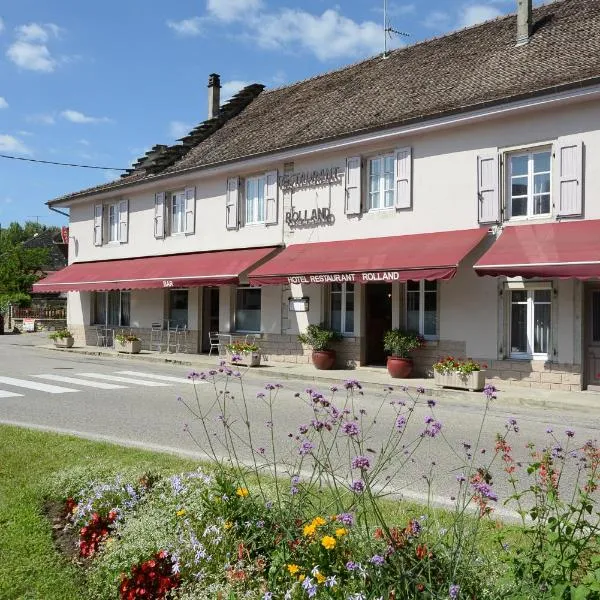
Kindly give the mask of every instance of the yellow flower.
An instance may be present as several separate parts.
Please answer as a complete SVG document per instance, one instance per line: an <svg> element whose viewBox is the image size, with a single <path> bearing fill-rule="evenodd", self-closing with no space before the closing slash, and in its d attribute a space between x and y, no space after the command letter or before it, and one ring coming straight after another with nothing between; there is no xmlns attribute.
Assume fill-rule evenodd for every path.
<svg viewBox="0 0 600 600"><path fill-rule="evenodd" d="M294 564L289 564L288 563L287 568L289 572L292 576L296 574L299 570L300 568L298 565Z"/></svg>
<svg viewBox="0 0 600 600"><path fill-rule="evenodd" d="M224 524L224 528L225 530L229 530L233 525L234 524L230 521L226 521Z"/></svg>
<svg viewBox="0 0 600 600"><path fill-rule="evenodd" d="M308 537L312 537L315 534L316 530L316 526L312 523L304 526L303 531L304 536Z"/></svg>
<svg viewBox="0 0 600 600"><path fill-rule="evenodd" d="M336 545L336 539L330 536L324 536L321 541L321 545L327 550L332 550Z"/></svg>
<svg viewBox="0 0 600 600"><path fill-rule="evenodd" d="M249 492L247 488L243 488L239 487L241 488L237 488L236 493L239 497L245 497L249 495Z"/></svg>
<svg viewBox="0 0 600 600"><path fill-rule="evenodd" d="M179 518L180 517L184 516L186 514L186 510L185 509L181 509L176 512L176 514Z"/></svg>
<svg viewBox="0 0 600 600"><path fill-rule="evenodd" d="M318 516L314 518L312 522L316 527L326 524L326 520L319 516Z"/></svg>
<svg viewBox="0 0 600 600"><path fill-rule="evenodd" d="M321 584L325 582L326 578L324 575L323 575L318 571L316 571L315 574L314 574L318 584Z"/></svg>
<svg viewBox="0 0 600 600"><path fill-rule="evenodd" d="M298 577L298 581L301 583L303 582L306 576L303 574L302 574Z"/></svg>
<svg viewBox="0 0 600 600"><path fill-rule="evenodd" d="M345 528L339 528L335 530L335 533L336 537L340 538L348 533L348 530Z"/></svg>

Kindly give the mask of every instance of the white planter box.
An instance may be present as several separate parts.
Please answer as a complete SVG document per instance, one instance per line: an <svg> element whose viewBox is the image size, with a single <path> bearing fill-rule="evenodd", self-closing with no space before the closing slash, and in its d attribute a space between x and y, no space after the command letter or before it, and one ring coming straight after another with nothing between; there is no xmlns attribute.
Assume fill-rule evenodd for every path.
<svg viewBox="0 0 600 600"><path fill-rule="evenodd" d="M434 380L437 385L444 387L449 387L462 389L466 389L470 391L480 391L484 389L486 370L474 371L468 374L462 374L458 372L444 373L440 373L434 370Z"/></svg>
<svg viewBox="0 0 600 600"><path fill-rule="evenodd" d="M118 352L134 354L135 353L140 353L141 349L141 340L136 340L134 341L128 341L122 342L116 341L115 345Z"/></svg>
<svg viewBox="0 0 600 600"><path fill-rule="evenodd" d="M251 353L247 353L241 354L242 361L236 364L247 365L250 367L256 367L260 366L261 358L261 352L253 352ZM232 354L229 352L228 357L229 361L231 361Z"/></svg>
<svg viewBox="0 0 600 600"><path fill-rule="evenodd" d="M68 337L64 338L58 338L54 340L54 343L56 347L63 348L71 348L74 344L74 338L72 337Z"/></svg>

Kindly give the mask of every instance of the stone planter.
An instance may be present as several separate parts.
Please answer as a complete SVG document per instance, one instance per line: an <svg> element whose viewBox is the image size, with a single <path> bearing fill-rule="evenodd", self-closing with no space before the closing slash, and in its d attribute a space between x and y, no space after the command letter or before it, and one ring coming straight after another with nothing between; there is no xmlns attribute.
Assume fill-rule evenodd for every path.
<svg viewBox="0 0 600 600"><path fill-rule="evenodd" d="M462 389L466 389L470 391L480 391L484 389L486 372L485 370L475 371L467 374L463 374L458 372L440 373L434 370L434 378L435 384L444 387L448 387Z"/></svg>
<svg viewBox="0 0 600 600"><path fill-rule="evenodd" d="M66 337L64 338L58 338L54 340L55 347L62 348L71 348L74 344L74 338L72 337Z"/></svg>
<svg viewBox="0 0 600 600"><path fill-rule="evenodd" d="M258 350L257 352L252 352L244 353L237 356L241 356L242 361L235 364L246 365L250 367L256 367L260 366L261 360L261 354ZM233 355L234 354L228 353L227 357L230 363Z"/></svg>
<svg viewBox="0 0 600 600"><path fill-rule="evenodd" d="M126 341L122 342L116 341L115 346L118 352L123 353L135 354L140 353L141 349L141 340L135 340L133 341Z"/></svg>

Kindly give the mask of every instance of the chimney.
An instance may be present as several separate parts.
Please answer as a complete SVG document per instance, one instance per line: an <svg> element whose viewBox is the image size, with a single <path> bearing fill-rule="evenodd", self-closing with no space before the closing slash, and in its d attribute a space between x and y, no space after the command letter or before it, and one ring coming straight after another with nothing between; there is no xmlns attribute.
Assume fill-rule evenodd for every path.
<svg viewBox="0 0 600 600"><path fill-rule="evenodd" d="M517 46L528 43L532 30L532 0L517 0Z"/></svg>
<svg viewBox="0 0 600 600"><path fill-rule="evenodd" d="M220 107L220 91L221 87L220 80L220 76L215 73L209 74L208 91L208 120L218 116Z"/></svg>

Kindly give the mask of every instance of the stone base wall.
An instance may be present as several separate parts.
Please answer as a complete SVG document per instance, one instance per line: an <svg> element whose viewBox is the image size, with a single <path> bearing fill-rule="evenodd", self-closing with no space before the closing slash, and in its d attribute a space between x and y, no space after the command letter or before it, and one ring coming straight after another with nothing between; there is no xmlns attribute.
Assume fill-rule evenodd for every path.
<svg viewBox="0 0 600 600"><path fill-rule="evenodd" d="M414 364L413 376L418 377L433 377L433 372L432 365L442 358L448 356L452 356L463 359L466 355L466 342L462 341L442 340L427 342L425 346L417 350L412 353Z"/></svg>
<svg viewBox="0 0 600 600"><path fill-rule="evenodd" d="M579 391L583 389L583 374L581 365L554 363L532 360L489 360L481 359L480 361L488 364L487 375L487 380L493 384L516 385L542 389L572 391Z"/></svg>
<svg viewBox="0 0 600 600"><path fill-rule="evenodd" d="M67 328L66 319L36 319L35 323L35 327L36 331L54 331ZM12 318L11 326L13 330L15 328L22 332L23 330L23 318Z"/></svg>
<svg viewBox="0 0 600 600"><path fill-rule="evenodd" d="M95 326L71 325L68 327L74 337L76 346L85 346L96 347L98 344L98 340ZM187 348L184 349L181 344L179 351L183 353L196 354L198 349L198 331L190 330L187 335ZM130 331L142 340L142 350L151 350L150 344L151 340L151 328L135 328ZM162 331L163 338L162 351L166 351L167 331ZM115 327L113 332L118 333L120 330L127 334L131 329L126 327L120 328ZM176 352L176 347L174 340L170 345L169 352ZM158 351L157 347L152 350Z"/></svg>

